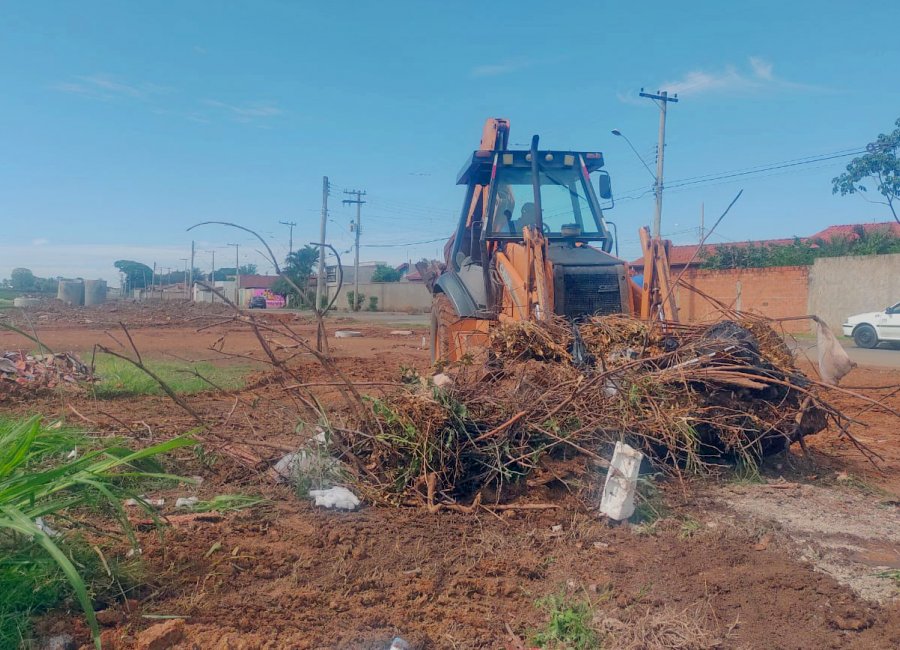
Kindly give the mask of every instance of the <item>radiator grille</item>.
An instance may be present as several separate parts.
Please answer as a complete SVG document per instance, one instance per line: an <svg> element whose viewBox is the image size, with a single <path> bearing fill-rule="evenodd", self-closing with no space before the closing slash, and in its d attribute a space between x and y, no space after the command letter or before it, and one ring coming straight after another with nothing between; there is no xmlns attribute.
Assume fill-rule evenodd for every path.
<svg viewBox="0 0 900 650"><path fill-rule="evenodd" d="M600 274L592 273L583 274L564 274L564 303L563 312L565 316L575 317L598 314L602 315L622 312L620 285L617 274L613 273Z"/></svg>

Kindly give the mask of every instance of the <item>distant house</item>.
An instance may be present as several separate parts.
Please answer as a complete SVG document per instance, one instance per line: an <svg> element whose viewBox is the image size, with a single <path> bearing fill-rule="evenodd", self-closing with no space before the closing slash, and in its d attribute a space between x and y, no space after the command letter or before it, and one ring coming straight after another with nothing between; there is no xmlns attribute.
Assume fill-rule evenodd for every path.
<svg viewBox="0 0 900 650"><path fill-rule="evenodd" d="M797 240L814 242L819 241L831 241L836 238L845 238L851 240L859 238L858 230L862 229L868 234L880 231L889 231L900 237L900 224L893 222L851 224L830 226L819 232L807 237L760 240L737 242L713 243L708 242L703 246L704 252L711 252L722 246L742 248L756 246L779 246L790 245ZM698 252L699 244L672 245L669 252L669 261L671 270L676 273L688 266L692 268L698 267L702 264L704 256L703 252ZM644 261L642 257L629 263L630 268L637 274L643 274Z"/></svg>
<svg viewBox="0 0 900 650"><path fill-rule="evenodd" d="M247 307L251 298L257 296L265 296L267 308L282 308L286 306L285 296L273 293L272 288L280 277L276 275L255 275L244 275L240 276L239 300L242 307Z"/></svg>

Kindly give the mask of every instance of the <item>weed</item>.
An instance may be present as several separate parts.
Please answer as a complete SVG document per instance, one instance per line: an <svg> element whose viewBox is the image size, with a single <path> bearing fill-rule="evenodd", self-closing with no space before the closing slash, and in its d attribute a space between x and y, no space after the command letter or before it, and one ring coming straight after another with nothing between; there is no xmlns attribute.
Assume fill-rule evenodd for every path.
<svg viewBox="0 0 900 650"><path fill-rule="evenodd" d="M132 484L141 477L166 477L162 469L152 457L191 444L190 439L178 438L135 452L116 446L83 451L80 456L70 457L70 453L84 438L61 426L52 428L43 427L38 417L0 421L0 570L4 593L34 594L34 598L24 597L1 601L6 609L0 610L3 633L22 636L32 612L52 606L67 594L72 594L82 607L98 648L99 632L92 604L90 563L76 559L76 525L68 515L75 509L89 508L116 519L134 544L134 538L121 504L121 496L128 491L122 486ZM38 522L38 518L52 520L55 516L75 530L55 532ZM50 586L63 579L69 584L65 590ZM53 582L47 578L50 573L57 577ZM110 563L101 558L105 570ZM122 480L123 474L127 475L127 483Z"/></svg>
<svg viewBox="0 0 900 650"><path fill-rule="evenodd" d="M563 593L548 596L537 601L537 606L548 613L549 619L544 629L532 635L532 642L542 648L556 649L591 650L601 647L601 638L592 626L593 612L590 603L568 597Z"/></svg>
<svg viewBox="0 0 900 650"><path fill-rule="evenodd" d="M189 394L210 390L214 386L227 390L239 388L244 385L246 376L251 370L250 366L245 364L214 365L207 362L193 364L181 362L155 361L147 361L146 365L163 379L176 393ZM125 361L101 354L96 360L95 373L99 380L94 386L95 395L100 398L110 398L141 395L155 395L163 393L155 380L139 369Z"/></svg>
<svg viewBox="0 0 900 650"><path fill-rule="evenodd" d="M190 509L194 512L210 512L214 511L222 513L227 512L236 511L252 507L264 502L265 498L240 494L225 494L218 495L209 500L196 502Z"/></svg>
<svg viewBox="0 0 900 650"><path fill-rule="evenodd" d="M876 576L882 578L892 580L897 588L900 588L900 570L888 570L877 573Z"/></svg>
<svg viewBox="0 0 900 650"><path fill-rule="evenodd" d="M639 477L637 484L635 511L631 518L633 523L651 526L657 521L665 517L668 512L661 492L658 487L654 476Z"/></svg>
<svg viewBox="0 0 900 650"><path fill-rule="evenodd" d="M739 485L758 484L764 482L758 467L755 463L739 460L735 465L732 471L731 478L732 482Z"/></svg>
<svg viewBox="0 0 900 650"><path fill-rule="evenodd" d="M702 526L697 520L687 517L682 522L680 528L680 536L683 540L694 536L701 530Z"/></svg>
<svg viewBox="0 0 900 650"><path fill-rule="evenodd" d="M211 469L215 466L219 459L218 455L213 452L208 452L202 443L195 444L192 449L195 457L202 466L207 469Z"/></svg>

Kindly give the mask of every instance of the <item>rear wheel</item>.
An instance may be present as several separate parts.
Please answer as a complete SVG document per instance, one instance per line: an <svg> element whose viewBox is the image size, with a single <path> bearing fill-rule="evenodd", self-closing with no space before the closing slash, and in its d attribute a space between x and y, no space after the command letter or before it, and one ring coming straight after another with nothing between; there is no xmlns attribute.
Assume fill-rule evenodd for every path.
<svg viewBox="0 0 900 650"><path fill-rule="evenodd" d="M857 327L853 332L853 338L855 343L858 347L868 349L875 348L879 343L876 330L870 325L865 324Z"/></svg>
<svg viewBox="0 0 900 650"><path fill-rule="evenodd" d="M459 319L450 300L444 293L436 293L433 297L431 320L431 358L432 364L442 361L449 361L451 344L450 333L450 326Z"/></svg>

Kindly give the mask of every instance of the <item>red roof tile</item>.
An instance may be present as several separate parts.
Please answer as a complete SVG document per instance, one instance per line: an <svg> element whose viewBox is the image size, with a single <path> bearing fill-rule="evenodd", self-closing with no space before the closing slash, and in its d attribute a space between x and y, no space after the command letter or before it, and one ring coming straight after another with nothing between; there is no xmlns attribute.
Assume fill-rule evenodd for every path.
<svg viewBox="0 0 900 650"><path fill-rule="evenodd" d="M810 239L820 239L826 241L830 241L838 236L852 240L858 239L858 231L861 227L868 234L881 231L886 232L893 232L894 235L900 236L900 224L893 222L884 222L882 223L848 224L838 225L833 225L811 236Z"/></svg>
<svg viewBox="0 0 900 650"><path fill-rule="evenodd" d="M240 288L270 289L278 278L280 276L272 275L242 275L240 278Z"/></svg>

